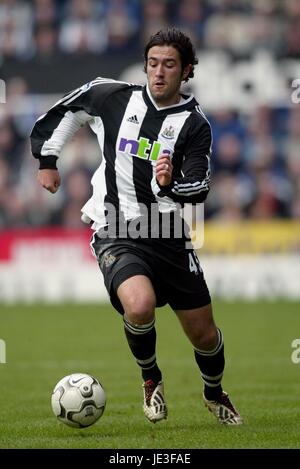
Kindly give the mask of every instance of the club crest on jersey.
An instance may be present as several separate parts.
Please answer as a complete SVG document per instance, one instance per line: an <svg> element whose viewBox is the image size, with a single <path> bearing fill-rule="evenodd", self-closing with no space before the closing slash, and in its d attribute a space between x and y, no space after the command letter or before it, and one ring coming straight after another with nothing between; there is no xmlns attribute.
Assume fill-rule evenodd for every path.
<svg viewBox="0 0 300 469"><path fill-rule="evenodd" d="M172 126L168 126L170 127L165 128L162 133L161 135L165 138L168 139L173 139L174 137L174 133L175 131L173 127Z"/></svg>
<svg viewBox="0 0 300 469"><path fill-rule="evenodd" d="M104 259L104 263L106 267L108 267L113 264L116 260L116 257L114 256L109 252L105 254Z"/></svg>
<svg viewBox="0 0 300 469"><path fill-rule="evenodd" d="M171 149L163 148L163 144L157 141L153 141L151 144L148 138L141 137L137 140L133 139L129 139L121 137L119 144L118 150L123 153L128 153L131 155L145 160L156 161L159 155L163 153L171 154Z"/></svg>

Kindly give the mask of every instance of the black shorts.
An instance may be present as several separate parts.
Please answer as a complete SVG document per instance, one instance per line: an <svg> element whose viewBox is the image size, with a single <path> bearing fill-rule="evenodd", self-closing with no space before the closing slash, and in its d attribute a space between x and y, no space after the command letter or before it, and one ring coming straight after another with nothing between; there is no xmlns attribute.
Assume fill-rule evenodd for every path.
<svg viewBox="0 0 300 469"><path fill-rule="evenodd" d="M186 249L184 245L180 245L171 239L136 239L119 239L99 238L95 233L92 239L91 246L103 275L106 288L109 294L112 305L123 315L124 311L116 292L121 283L127 279L136 275L145 275L151 280L156 296L156 306L160 307L169 304L173 310L185 309L192 309L204 306L210 303L211 299L197 255L193 249Z"/></svg>

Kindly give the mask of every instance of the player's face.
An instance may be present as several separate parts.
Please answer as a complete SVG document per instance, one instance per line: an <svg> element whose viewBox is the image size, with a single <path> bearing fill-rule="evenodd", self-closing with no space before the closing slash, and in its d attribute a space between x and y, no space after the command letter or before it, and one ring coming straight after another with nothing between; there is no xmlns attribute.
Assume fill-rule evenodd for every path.
<svg viewBox="0 0 300 469"><path fill-rule="evenodd" d="M146 67L148 83L151 94L158 106L162 107L172 105L178 103L180 99L179 92L182 80L185 79L189 72L191 67L189 64L183 71L182 68L179 51L171 46L166 45L162 46L155 46L149 49L147 63Z"/></svg>

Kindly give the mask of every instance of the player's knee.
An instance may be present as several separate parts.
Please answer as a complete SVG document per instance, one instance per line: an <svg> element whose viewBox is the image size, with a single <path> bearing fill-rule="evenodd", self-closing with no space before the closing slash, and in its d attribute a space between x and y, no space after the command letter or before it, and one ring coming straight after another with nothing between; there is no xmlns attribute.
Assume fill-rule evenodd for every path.
<svg viewBox="0 0 300 469"><path fill-rule="evenodd" d="M126 315L130 322L134 324L146 324L151 322L154 318L154 314L155 304L152 298L135 297L131 299L126 306L125 311L126 311Z"/></svg>
<svg viewBox="0 0 300 469"><path fill-rule="evenodd" d="M197 331L195 331L193 339L193 344L198 348L205 350L210 350L214 348L217 344L218 338L217 330L216 327L208 327L208 328Z"/></svg>

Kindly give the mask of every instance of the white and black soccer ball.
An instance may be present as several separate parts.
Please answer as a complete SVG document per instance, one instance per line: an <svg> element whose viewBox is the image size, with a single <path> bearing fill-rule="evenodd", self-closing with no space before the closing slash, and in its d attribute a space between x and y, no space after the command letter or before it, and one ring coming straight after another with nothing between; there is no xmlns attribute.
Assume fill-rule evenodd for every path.
<svg viewBox="0 0 300 469"><path fill-rule="evenodd" d="M96 422L102 415L104 411L106 403L106 397L104 389L98 380L88 374L78 373L74 373L63 378L57 383L53 391L51 399L51 403L53 411L58 420L70 426L80 428L88 427Z"/></svg>

